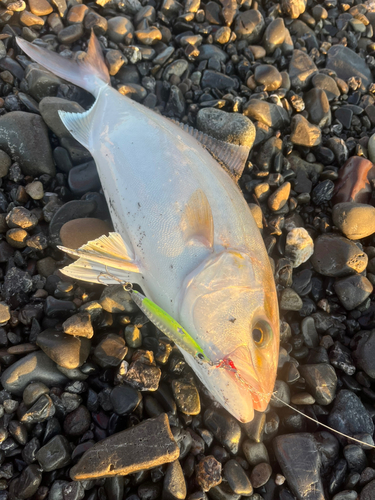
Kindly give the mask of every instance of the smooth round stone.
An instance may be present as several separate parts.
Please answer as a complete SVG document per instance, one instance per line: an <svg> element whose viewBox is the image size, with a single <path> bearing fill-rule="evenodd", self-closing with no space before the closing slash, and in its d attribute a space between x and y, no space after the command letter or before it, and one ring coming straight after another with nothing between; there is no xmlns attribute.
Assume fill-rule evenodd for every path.
<svg viewBox="0 0 375 500"><path fill-rule="evenodd" d="M94 353L95 361L103 368L114 366L118 366L124 358L127 352L124 339L118 335L114 334L108 334L95 348Z"/></svg>
<svg viewBox="0 0 375 500"><path fill-rule="evenodd" d="M201 410L200 399L198 391L196 387L192 384L188 383L181 379L177 379L172 381L172 387L173 395L177 405L178 409L183 413L189 415L195 415L199 414Z"/></svg>
<svg viewBox="0 0 375 500"><path fill-rule="evenodd" d="M75 249L79 248L88 242L96 239L103 235L107 236L111 230L110 226L105 222L96 218L91 218L77 218L65 223L61 228L60 233L61 241L64 247Z"/></svg>
<svg viewBox="0 0 375 500"><path fill-rule="evenodd" d="M250 466L254 466L260 463L265 462L269 462L269 457L268 452L266 447L263 442L256 443L247 439L243 444L243 451L244 455Z"/></svg>
<svg viewBox="0 0 375 500"><path fill-rule="evenodd" d="M275 104L252 98L244 107L243 114L248 117L254 122L258 121L269 127L276 129L282 129L289 125L289 118L288 114L285 109Z"/></svg>
<svg viewBox="0 0 375 500"><path fill-rule="evenodd" d="M282 0L281 2L281 6L282 12L292 19L296 19L302 14L306 11L305 10L307 2L306 0Z"/></svg>
<svg viewBox="0 0 375 500"><path fill-rule="evenodd" d="M370 200L372 188L371 187L371 181L375 179L375 167L372 162L369 161L363 157L355 156L348 159L339 171L339 176L335 187L334 196L332 200L334 204L346 202L354 202L367 204Z"/></svg>
<svg viewBox="0 0 375 500"><path fill-rule="evenodd" d="M230 487L236 494L241 495L248 496L253 493L253 488L249 479L244 470L241 466L236 460L232 459L227 462L224 466L224 471L223 469L225 479L227 480Z"/></svg>
<svg viewBox="0 0 375 500"><path fill-rule="evenodd" d="M340 301L346 310L350 311L354 309L367 299L373 290L373 286L366 277L359 275L351 276L339 280L335 282L334 287L336 293Z"/></svg>
<svg viewBox="0 0 375 500"><path fill-rule="evenodd" d="M291 259L293 268L297 268L303 263L307 261L310 258L314 251L314 244L312 239L308 233L305 228L293 228L287 235L285 249L285 255Z"/></svg>
<svg viewBox="0 0 375 500"><path fill-rule="evenodd" d="M57 36L60 43L65 45L69 45L77 41L82 37L84 33L84 29L82 24L73 24L75 25L68 26L64 28L60 31L59 32Z"/></svg>
<svg viewBox="0 0 375 500"><path fill-rule="evenodd" d="M26 386L22 396L25 406L28 407L32 406L42 395L49 393L49 389L44 383L40 382L33 382Z"/></svg>
<svg viewBox="0 0 375 500"><path fill-rule="evenodd" d="M359 445L355 444L350 444L345 446L343 452L345 458L348 464L349 470L353 472L357 472L359 473L363 472L367 465L367 458L365 453L363 449Z"/></svg>
<svg viewBox="0 0 375 500"><path fill-rule="evenodd" d="M100 303L103 309L108 312L114 314L132 314L140 311L131 297L131 294L125 290L122 285L111 285L106 287L105 287L100 298Z"/></svg>
<svg viewBox="0 0 375 500"><path fill-rule="evenodd" d="M364 487L361 492L360 496L360 500L373 500L374 496L375 486L375 479L374 479L365 486Z"/></svg>
<svg viewBox="0 0 375 500"><path fill-rule="evenodd" d="M333 223L344 233L346 237L352 240L362 239L375 233L375 208L371 205L349 202L345 203L340 203L335 205L332 212Z"/></svg>
<svg viewBox="0 0 375 500"><path fill-rule="evenodd" d="M91 421L91 417L89 412L85 406L81 405L76 409L69 413L65 418L63 427L66 434L72 436L80 436L84 434L90 427Z"/></svg>
<svg viewBox="0 0 375 500"><path fill-rule="evenodd" d="M131 413L139 404L142 399L142 397L140 393L132 387L128 385L120 385L112 389L110 397L113 406L113 410L119 415L125 415Z"/></svg>
<svg viewBox="0 0 375 500"><path fill-rule="evenodd" d="M131 22L128 18L120 16L109 18L108 23L108 29L107 34L110 40L115 43L123 43L125 38L134 33L134 28Z"/></svg>
<svg viewBox="0 0 375 500"><path fill-rule="evenodd" d="M321 132L320 128L312 124L301 115L296 115L292 118L291 125L291 132L290 139L292 143L297 145L309 147L318 146L321 141Z"/></svg>
<svg viewBox="0 0 375 500"><path fill-rule="evenodd" d="M184 474L179 460L176 460L167 465L163 483L162 498L166 500L185 500L187 493L187 489Z"/></svg>
<svg viewBox="0 0 375 500"><path fill-rule="evenodd" d="M286 30L283 18L277 18L271 22L267 27L265 31L263 39L262 44L265 50L268 55L273 54L276 48L282 45L285 39Z"/></svg>
<svg viewBox="0 0 375 500"><path fill-rule="evenodd" d="M91 341L83 337L73 337L62 332L58 332L52 329L48 329L38 334L36 342L39 347L55 362L64 368L71 369L77 368L85 362L89 354L91 345Z"/></svg>
<svg viewBox="0 0 375 500"><path fill-rule="evenodd" d="M318 70L315 64L309 56L305 52L295 49L289 65L289 75L292 87L296 89L304 89L309 86L310 81L314 75L318 73Z"/></svg>
<svg viewBox="0 0 375 500"><path fill-rule="evenodd" d="M266 91L272 91L276 90L281 87L282 81L282 77L280 73L274 66L267 64L261 64L255 68L254 76L257 83L264 86Z"/></svg>
<svg viewBox="0 0 375 500"><path fill-rule="evenodd" d="M40 465L44 471L48 472L64 467L70 463L71 459L71 449L70 444L64 436L60 435L56 435L45 445L36 452L36 457Z"/></svg>
<svg viewBox="0 0 375 500"><path fill-rule="evenodd" d="M206 426L214 435L217 440L230 452L234 454L238 452L241 433L241 429L238 422L226 412L216 408L210 408L205 411L203 418Z"/></svg>
<svg viewBox="0 0 375 500"><path fill-rule="evenodd" d="M280 304L279 304L281 309L287 311L299 311L303 306L303 301L295 291L291 288L285 288L282 292L280 298Z"/></svg>
<svg viewBox="0 0 375 500"><path fill-rule="evenodd" d="M321 128L328 127L331 123L331 112L329 102L326 93L322 90L318 88L314 88L305 94L304 99L306 109L309 115L310 122L317 125Z"/></svg>
<svg viewBox="0 0 375 500"><path fill-rule="evenodd" d="M75 196L80 196L88 192L94 192L100 189L101 185L99 177L96 166L94 161L90 161L74 167L69 171L68 178L68 184L71 191Z"/></svg>
<svg viewBox="0 0 375 500"><path fill-rule="evenodd" d="M25 190L28 195L34 200L40 200L42 199L44 195L44 191L43 184L39 181L35 181L28 184L26 185Z"/></svg>
<svg viewBox="0 0 375 500"><path fill-rule="evenodd" d="M346 238L332 234L325 234L318 236L314 242L314 253L311 259L311 263L316 271L324 276L339 277L357 273L361 273L366 269L368 261L367 255L353 242Z"/></svg>
<svg viewBox="0 0 375 500"><path fill-rule="evenodd" d="M327 97L328 101L332 101L332 100L337 98L341 95L337 85L334 79L328 75L321 73L317 73L319 74L314 75L312 79L312 85L316 88L320 89L324 91ZM321 7L320 5L315 7Z"/></svg>
<svg viewBox="0 0 375 500"><path fill-rule="evenodd" d="M291 184L288 182L286 182L280 186L268 199L268 204L269 208L273 211L277 211L283 208L286 204L289 198L291 188Z"/></svg>
<svg viewBox="0 0 375 500"><path fill-rule="evenodd" d="M272 472L272 468L269 463L260 463L255 466L250 475L250 480L253 487L254 489L259 488L267 483L271 476Z"/></svg>
<svg viewBox="0 0 375 500"><path fill-rule="evenodd" d="M139 43L146 45L153 45L155 44L162 39L162 35L160 31L157 27L153 26L152 26L145 29L135 31L135 35L138 40Z"/></svg>
<svg viewBox="0 0 375 500"><path fill-rule="evenodd" d="M367 147L368 151L369 159L373 164L375 161L375 134L372 134L370 138L369 139Z"/></svg>
<svg viewBox="0 0 375 500"><path fill-rule="evenodd" d="M213 57L224 63L227 62L227 61L229 57L227 53L223 50L216 46L211 44L205 44L199 47L200 54L197 57L197 61L209 60Z"/></svg>
<svg viewBox="0 0 375 500"><path fill-rule="evenodd" d="M263 17L260 11L251 9L240 13L236 18L235 25L233 30L237 36L238 40L247 40L249 44L253 44L259 41L261 37L265 25Z"/></svg>
<svg viewBox="0 0 375 500"><path fill-rule="evenodd" d="M87 312L81 312L72 316L65 321L62 326L63 326L64 333L70 335L89 338L89 339L93 337L94 332L91 321L91 315Z"/></svg>
<svg viewBox="0 0 375 500"><path fill-rule="evenodd" d="M129 347L134 348L139 348L142 344L142 335L141 330L137 327L133 325L127 325L125 329L125 337L126 343Z"/></svg>
<svg viewBox="0 0 375 500"><path fill-rule="evenodd" d="M212 488L220 484L222 481L221 473L222 467L221 463L216 460L212 455L210 455L205 457L197 464L196 469L196 479L199 485L204 492L208 491Z"/></svg>
<svg viewBox="0 0 375 500"><path fill-rule="evenodd" d="M301 393L294 394L291 398L291 403L297 405L311 405L315 403L315 401L314 397L310 394L306 392L299 392Z"/></svg>
<svg viewBox="0 0 375 500"><path fill-rule="evenodd" d="M65 376L57 370L55 363L42 351L38 351L29 354L14 363L4 371L1 377L1 382L4 389L14 394L21 396L25 388L32 382L41 382L50 387L64 384L67 380Z"/></svg>
<svg viewBox="0 0 375 500"><path fill-rule="evenodd" d="M252 147L255 139L255 127L250 119L238 113L230 113L214 108L202 108L197 115L197 128L208 135L225 142L228 142L232 144Z"/></svg>
<svg viewBox="0 0 375 500"><path fill-rule="evenodd" d="M211 70L209 69L204 71L203 76L201 80L201 87L204 89L208 88L212 89L216 88L222 91L230 89L235 86L235 80L229 76L224 74L217 71Z"/></svg>
<svg viewBox="0 0 375 500"><path fill-rule="evenodd" d="M27 499L31 498L37 491L42 481L42 472L37 464L31 464L26 467L22 472L17 482L16 488L17 496L20 500Z"/></svg>

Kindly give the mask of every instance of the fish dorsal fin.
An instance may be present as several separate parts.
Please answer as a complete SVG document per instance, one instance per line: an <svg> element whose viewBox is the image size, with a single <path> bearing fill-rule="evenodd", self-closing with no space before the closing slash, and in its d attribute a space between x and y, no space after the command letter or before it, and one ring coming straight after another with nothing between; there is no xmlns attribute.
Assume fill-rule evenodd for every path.
<svg viewBox="0 0 375 500"><path fill-rule="evenodd" d="M197 189L191 196L182 214L181 226L185 236L185 241L194 240L198 240L206 246L212 248L214 237L214 223L211 208L208 200L205 194L201 189Z"/></svg>
<svg viewBox="0 0 375 500"><path fill-rule="evenodd" d="M173 120L178 126L193 137L212 154L219 163L221 163L236 181L240 178L245 167L250 152L250 148L246 146L241 146L227 143L212 137L200 131L189 125Z"/></svg>

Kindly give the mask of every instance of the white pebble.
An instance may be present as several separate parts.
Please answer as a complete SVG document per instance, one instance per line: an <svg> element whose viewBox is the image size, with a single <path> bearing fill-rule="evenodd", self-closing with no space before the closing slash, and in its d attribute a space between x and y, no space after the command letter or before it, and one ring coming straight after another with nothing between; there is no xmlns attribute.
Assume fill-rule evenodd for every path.
<svg viewBox="0 0 375 500"><path fill-rule="evenodd" d="M302 228L295 228L290 231L287 236L286 241L285 254L292 260L292 264L295 269L305 262L310 258L314 251L314 246L313 241L306 229Z"/></svg>

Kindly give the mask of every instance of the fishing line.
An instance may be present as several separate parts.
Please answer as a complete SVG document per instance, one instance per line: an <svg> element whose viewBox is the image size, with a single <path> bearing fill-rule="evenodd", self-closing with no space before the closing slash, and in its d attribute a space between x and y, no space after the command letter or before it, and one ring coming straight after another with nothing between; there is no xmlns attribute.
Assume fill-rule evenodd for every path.
<svg viewBox="0 0 375 500"><path fill-rule="evenodd" d="M375 445L372 445L360 440L353 437L351 437L337 430L336 430L325 424L320 422L317 420L305 414L301 411L295 408L281 399L276 396L274 392L271 396L275 399L296 412L308 419L318 424L319 425L324 427L335 433L340 435L346 438L366 446L375 449Z"/></svg>

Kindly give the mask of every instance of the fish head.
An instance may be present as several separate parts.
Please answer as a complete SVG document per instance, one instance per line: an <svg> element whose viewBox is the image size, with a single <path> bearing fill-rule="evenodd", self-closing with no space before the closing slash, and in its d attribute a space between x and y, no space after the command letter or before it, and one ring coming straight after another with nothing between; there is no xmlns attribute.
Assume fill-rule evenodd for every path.
<svg viewBox="0 0 375 500"><path fill-rule="evenodd" d="M198 362L191 357L186 358L198 376L208 389L223 406L240 421L245 422L251 421L255 410L264 411L268 405L274 386L278 360L279 338L279 320L277 299L274 281L267 255L265 262L239 252L226 250L210 257L195 271L188 276L182 295L180 310L180 321L204 351L211 363Z"/></svg>

